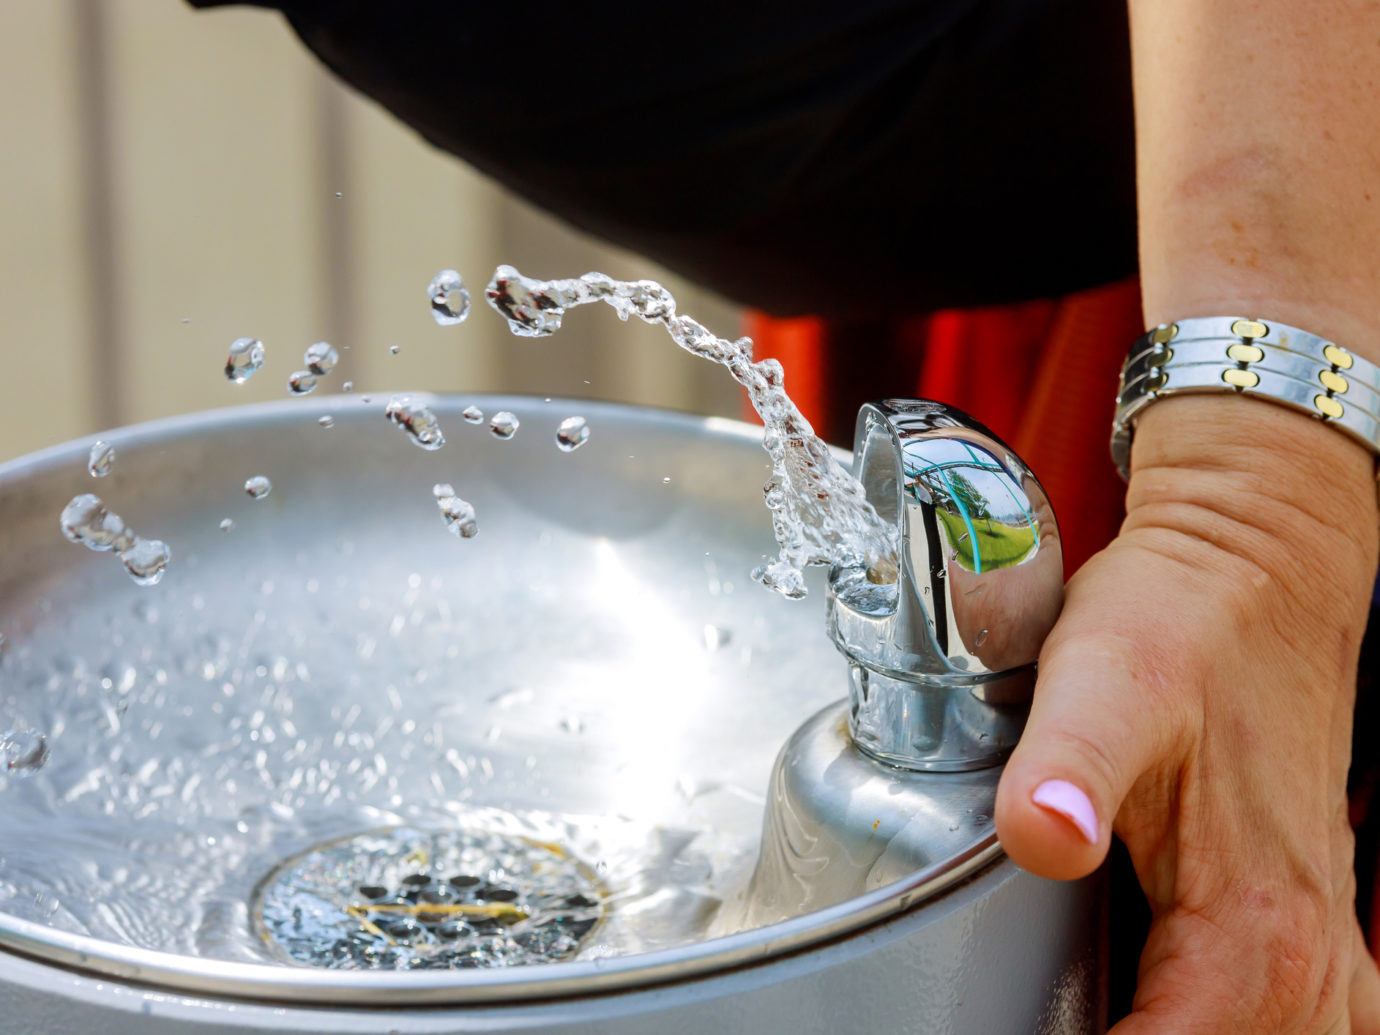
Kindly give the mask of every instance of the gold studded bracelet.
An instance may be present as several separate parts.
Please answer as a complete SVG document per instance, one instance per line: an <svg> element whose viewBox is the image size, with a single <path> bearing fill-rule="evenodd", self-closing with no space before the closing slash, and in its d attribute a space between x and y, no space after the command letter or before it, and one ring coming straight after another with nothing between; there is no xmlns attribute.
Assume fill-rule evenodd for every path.
<svg viewBox="0 0 1380 1035"><path fill-rule="evenodd" d="M1111 442L1112 457L1123 478L1129 477L1129 459L1135 421L1142 410L1157 399L1177 394L1229 391L1258 397L1307 413L1352 436L1380 455L1380 367L1328 340L1287 325L1239 317L1205 317L1158 325L1134 342L1123 367Z"/></svg>

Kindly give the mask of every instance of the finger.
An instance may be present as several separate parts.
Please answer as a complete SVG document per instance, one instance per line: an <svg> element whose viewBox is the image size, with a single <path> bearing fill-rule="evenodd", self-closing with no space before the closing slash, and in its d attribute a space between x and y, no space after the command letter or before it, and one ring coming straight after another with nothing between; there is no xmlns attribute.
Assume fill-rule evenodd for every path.
<svg viewBox="0 0 1380 1035"><path fill-rule="evenodd" d="M1356 1035L1380 1035L1380 971L1369 952L1358 922L1355 926L1355 967L1349 991L1349 1007L1352 1032Z"/></svg>
<svg viewBox="0 0 1380 1035"><path fill-rule="evenodd" d="M1017 865L1039 875L1060 880L1086 876L1102 863L1110 843L1112 822L1133 783L1165 754L1176 722L1166 708L1154 706L1132 637L1107 629L1107 615L1116 604L1097 583L1081 594L1071 585L1068 603L1040 658L1037 688L1026 729L1004 772L998 792L996 818L1001 843Z"/></svg>

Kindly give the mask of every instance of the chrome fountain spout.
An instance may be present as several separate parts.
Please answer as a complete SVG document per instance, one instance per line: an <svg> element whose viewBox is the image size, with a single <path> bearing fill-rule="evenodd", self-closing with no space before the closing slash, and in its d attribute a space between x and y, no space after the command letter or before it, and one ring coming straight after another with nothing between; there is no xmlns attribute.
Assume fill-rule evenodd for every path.
<svg viewBox="0 0 1380 1035"><path fill-rule="evenodd" d="M1059 532L1046 494L1026 464L992 432L958 410L929 401L891 399L862 406L856 426L854 472L880 516L896 528L897 555L865 567L833 570L828 584L828 629L850 666L849 731L858 749L876 759L909 770L952 772L996 766L1009 754L1023 728L1033 689L1036 657L1062 606L1063 572Z"/></svg>
<svg viewBox="0 0 1380 1035"><path fill-rule="evenodd" d="M772 770L759 860L743 902L751 919L762 924L824 908L901 881L920 887L946 887L991 866L1015 867L1004 859L993 822L1000 764L1014 746L1028 714L1038 653L1063 604L1060 538L1047 497L1029 468L992 432L957 410L932 402L893 399L863 406L857 424L853 469L881 518L895 528L895 553L867 565L831 571L828 598L828 632L849 663L849 698L815 714L786 741Z"/></svg>

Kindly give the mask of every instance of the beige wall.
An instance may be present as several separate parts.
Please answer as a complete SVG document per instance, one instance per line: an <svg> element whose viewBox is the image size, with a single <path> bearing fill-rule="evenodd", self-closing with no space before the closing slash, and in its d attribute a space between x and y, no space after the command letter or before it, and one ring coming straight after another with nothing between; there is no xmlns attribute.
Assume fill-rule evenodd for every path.
<svg viewBox="0 0 1380 1035"><path fill-rule="evenodd" d="M306 345L321 338L349 347L339 369L361 389L506 390L619 399L736 416L739 397L723 372L678 351L652 327L621 325L609 310L577 312L557 339L536 343L511 337L478 295L496 264L508 261L537 276L565 276L597 268L614 275L657 277L673 288L683 309L724 334L737 328L737 311L629 254L601 246L515 200L330 79L277 15L248 8L196 13L177 0L2 0L0 9L0 358L0 460L106 427L190 410L286 396L284 384ZM448 265L462 271L477 307L461 328L438 328L429 315L423 291L433 272ZM269 348L269 366L248 386L231 386L220 373L226 345L241 334L261 337Z"/></svg>

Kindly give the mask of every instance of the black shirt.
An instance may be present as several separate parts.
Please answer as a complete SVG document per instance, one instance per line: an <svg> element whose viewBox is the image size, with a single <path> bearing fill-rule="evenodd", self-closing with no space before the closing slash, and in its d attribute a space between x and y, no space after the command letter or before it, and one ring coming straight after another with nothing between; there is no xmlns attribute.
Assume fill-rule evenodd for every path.
<svg viewBox="0 0 1380 1035"><path fill-rule="evenodd" d="M1054 295L1124 277L1136 266L1131 88L1125 4L1119 0L852 0L846 3L665 2L599 5L533 0L508 5L362 0L281 0L275 3L308 46L335 72L441 146L567 221L648 256L739 301L773 312L862 316L881 308L912 312Z"/></svg>

